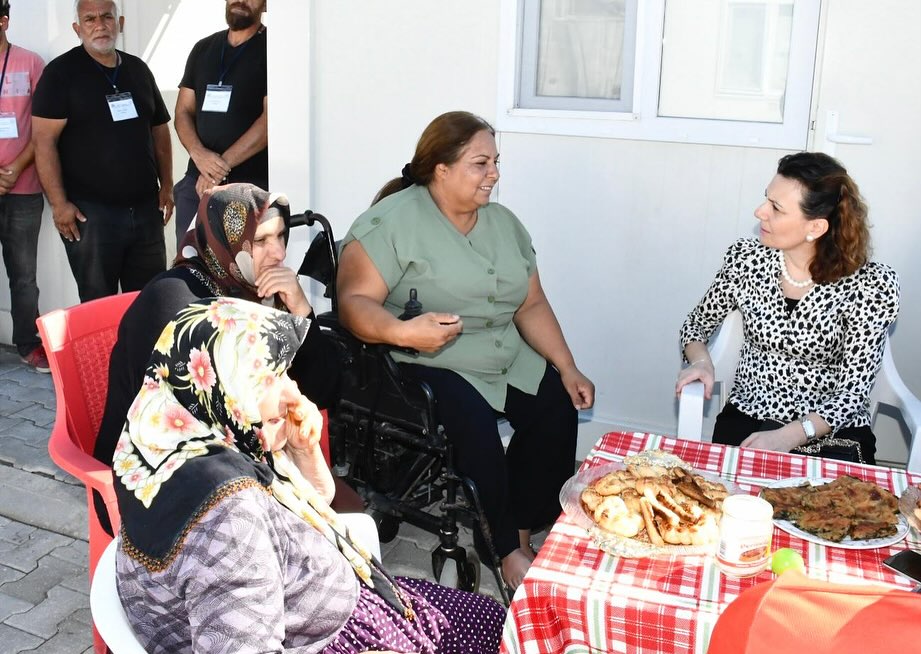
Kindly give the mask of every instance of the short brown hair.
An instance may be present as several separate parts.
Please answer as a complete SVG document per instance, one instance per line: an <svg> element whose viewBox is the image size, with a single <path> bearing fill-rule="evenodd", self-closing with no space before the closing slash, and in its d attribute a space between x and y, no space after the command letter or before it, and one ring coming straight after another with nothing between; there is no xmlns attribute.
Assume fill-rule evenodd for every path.
<svg viewBox="0 0 921 654"><path fill-rule="evenodd" d="M816 240L816 254L810 266L811 277L817 283L834 282L855 272L868 261L870 250L869 226L867 220L868 210L857 185L840 163L829 155L818 152L802 152L781 157L776 174L798 182L804 192L800 207L808 219L825 218L828 223L828 231Z"/></svg>

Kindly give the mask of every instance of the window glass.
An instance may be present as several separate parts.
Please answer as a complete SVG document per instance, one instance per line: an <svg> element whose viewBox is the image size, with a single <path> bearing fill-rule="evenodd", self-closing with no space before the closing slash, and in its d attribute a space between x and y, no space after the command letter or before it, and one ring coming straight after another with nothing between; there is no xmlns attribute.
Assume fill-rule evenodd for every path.
<svg viewBox="0 0 921 654"><path fill-rule="evenodd" d="M635 57L635 11L631 0L539 0L524 3L524 20L520 98L522 107L553 108L576 108L588 110L629 111L632 96L633 68Z"/></svg>
<svg viewBox="0 0 921 654"><path fill-rule="evenodd" d="M697 0L691 3L672 0L666 3L658 112L659 116L782 123L784 119L784 102L789 64L793 11L793 0Z"/></svg>
<svg viewBox="0 0 921 654"><path fill-rule="evenodd" d="M502 131L717 144L802 150L807 146L821 3L809 0L555 0L500 0L499 92L496 126Z"/></svg>

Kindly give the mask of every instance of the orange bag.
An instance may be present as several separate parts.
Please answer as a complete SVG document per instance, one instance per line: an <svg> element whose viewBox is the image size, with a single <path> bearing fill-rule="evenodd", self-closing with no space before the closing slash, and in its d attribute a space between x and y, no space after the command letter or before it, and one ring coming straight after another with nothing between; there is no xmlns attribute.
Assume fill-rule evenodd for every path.
<svg viewBox="0 0 921 654"><path fill-rule="evenodd" d="M790 570L773 581L760 584L744 592L728 606L717 622L710 639L708 654L864 654L868 652L908 652L921 650L921 595L880 586L841 585L810 579L798 571Z"/></svg>

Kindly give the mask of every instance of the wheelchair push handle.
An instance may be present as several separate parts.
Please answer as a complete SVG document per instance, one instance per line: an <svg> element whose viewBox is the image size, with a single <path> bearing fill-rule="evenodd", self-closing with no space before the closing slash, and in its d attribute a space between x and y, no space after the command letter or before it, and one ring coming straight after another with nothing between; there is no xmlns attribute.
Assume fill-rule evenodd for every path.
<svg viewBox="0 0 921 654"><path fill-rule="evenodd" d="M288 225L289 229L305 225L309 227L319 224L321 230L312 241L297 272L298 275L302 275L315 279L325 287L324 296L331 300L331 309L334 314L338 311L338 305L334 283L338 266L338 250L329 221L325 216L307 209L305 212L291 215Z"/></svg>

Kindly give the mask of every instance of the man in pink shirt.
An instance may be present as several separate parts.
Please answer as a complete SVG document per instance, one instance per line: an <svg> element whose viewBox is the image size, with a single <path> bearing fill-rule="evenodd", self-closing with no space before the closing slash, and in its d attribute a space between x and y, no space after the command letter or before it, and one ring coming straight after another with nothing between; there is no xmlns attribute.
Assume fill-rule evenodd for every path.
<svg viewBox="0 0 921 654"><path fill-rule="evenodd" d="M13 330L12 339L23 361L39 372L49 372L48 361L37 332L35 320L38 316L37 247L43 209L42 191L34 165L34 150L31 140L32 135L31 114L32 94L44 68L43 60L35 53L10 44L7 38L10 10L10 0L0 0L0 112L0 244L7 275L9 279Z"/></svg>

